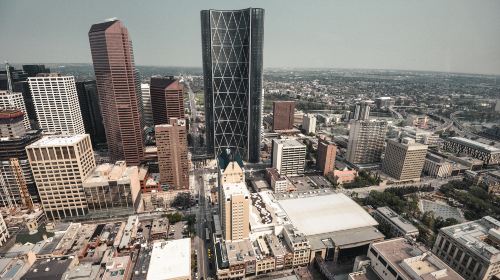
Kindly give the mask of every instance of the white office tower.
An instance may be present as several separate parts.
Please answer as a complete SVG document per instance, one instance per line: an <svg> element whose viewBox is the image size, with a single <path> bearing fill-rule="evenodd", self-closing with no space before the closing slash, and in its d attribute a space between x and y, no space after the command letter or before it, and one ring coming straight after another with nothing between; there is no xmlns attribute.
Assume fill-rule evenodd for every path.
<svg viewBox="0 0 500 280"><path fill-rule="evenodd" d="M26 149L34 178L38 189L41 202L47 218L51 220L62 219L68 217L83 216L88 213L88 208L83 185L84 180L90 175L96 165L95 159L93 153L90 138L88 134L79 134L77 135L56 135L46 136L25 148Z"/></svg>
<svg viewBox="0 0 500 280"><path fill-rule="evenodd" d="M30 87L40 128L45 132L67 134L84 134L85 132L76 89L75 80L73 76L63 76L57 73L52 73L48 74L40 74L36 77L31 77L27 79Z"/></svg>
<svg viewBox="0 0 500 280"><path fill-rule="evenodd" d="M296 140L284 139L273 139L273 151L272 166L277 169L278 173L281 175L294 175L303 174L305 165L306 149L306 145L301 143Z"/></svg>
<svg viewBox="0 0 500 280"><path fill-rule="evenodd" d="M150 89L150 85L146 83L141 83L142 104L143 106L143 118L146 126L152 126L153 124L153 117L151 99Z"/></svg>
<svg viewBox="0 0 500 280"><path fill-rule="evenodd" d="M370 111L370 105L374 103L374 102L370 100L366 100L365 101L361 101L361 102L356 104L354 115L354 120L367 120L369 119Z"/></svg>
<svg viewBox="0 0 500 280"><path fill-rule="evenodd" d="M380 162L382 153L384 149L384 142L387 129L387 121L371 120L359 120L351 123L346 157L347 161L353 164L367 164Z"/></svg>
<svg viewBox="0 0 500 280"><path fill-rule="evenodd" d="M302 127L305 131L307 134L316 132L316 116L312 114L305 114L303 117Z"/></svg>
<svg viewBox="0 0 500 280"><path fill-rule="evenodd" d="M28 114L24 101L23 97L21 92L15 92L3 90L0 90L0 108L16 108L20 110L24 113L23 120L23 124L26 130L30 130L31 128Z"/></svg>

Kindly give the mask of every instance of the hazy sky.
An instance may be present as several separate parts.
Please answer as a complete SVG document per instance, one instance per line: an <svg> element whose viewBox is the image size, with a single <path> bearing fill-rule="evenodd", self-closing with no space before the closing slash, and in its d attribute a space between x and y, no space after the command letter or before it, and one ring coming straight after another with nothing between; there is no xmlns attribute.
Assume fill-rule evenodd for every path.
<svg viewBox="0 0 500 280"><path fill-rule="evenodd" d="M186 66L201 66L201 43L199 11L203 9L234 9L252 7L260 7L266 9L264 67L314 67L400 69L500 74L500 0L413 0L315 1L311 0L295 1L288 0L244 1L233 0L221 1L156 0L152 1L98 0L0 0L0 60L21 63L91 62L87 32L91 25L111 17L119 17L127 27L133 42L136 65Z"/></svg>

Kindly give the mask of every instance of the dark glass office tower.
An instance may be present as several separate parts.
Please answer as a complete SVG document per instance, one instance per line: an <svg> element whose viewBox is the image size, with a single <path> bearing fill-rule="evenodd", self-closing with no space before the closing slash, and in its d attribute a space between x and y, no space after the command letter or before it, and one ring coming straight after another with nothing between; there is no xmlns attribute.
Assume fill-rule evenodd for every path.
<svg viewBox="0 0 500 280"><path fill-rule="evenodd" d="M88 81L84 81L76 82L76 87L78 95L79 103L86 134L87 133L90 134L92 145L95 147L101 146L106 143L106 138L104 126L101 112L99 102L99 98L97 92L97 85L95 80L90 80Z"/></svg>
<svg viewBox="0 0 500 280"><path fill-rule="evenodd" d="M264 25L264 10L259 8L250 8L242 10L201 10L202 49L204 77L207 151L213 151L216 157L229 148L235 155L239 155L245 160L252 163L258 162L260 158L262 94L263 55Z"/></svg>
<svg viewBox="0 0 500 280"><path fill-rule="evenodd" d="M32 65L22 65L23 70L28 76L29 77L35 77L37 74L42 73L50 73L50 68L46 68L45 65L39 64L34 64Z"/></svg>

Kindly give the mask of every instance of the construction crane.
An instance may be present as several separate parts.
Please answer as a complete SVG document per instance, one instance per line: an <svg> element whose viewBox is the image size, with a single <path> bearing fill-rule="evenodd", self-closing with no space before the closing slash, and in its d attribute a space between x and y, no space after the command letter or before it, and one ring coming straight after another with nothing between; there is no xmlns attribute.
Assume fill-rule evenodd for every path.
<svg viewBox="0 0 500 280"><path fill-rule="evenodd" d="M10 164L14 174L14 176L16 180L19 187L19 191L23 205L24 206L30 211L28 212L32 212L34 208L33 203L33 202L29 193L24 175L17 158L10 158Z"/></svg>

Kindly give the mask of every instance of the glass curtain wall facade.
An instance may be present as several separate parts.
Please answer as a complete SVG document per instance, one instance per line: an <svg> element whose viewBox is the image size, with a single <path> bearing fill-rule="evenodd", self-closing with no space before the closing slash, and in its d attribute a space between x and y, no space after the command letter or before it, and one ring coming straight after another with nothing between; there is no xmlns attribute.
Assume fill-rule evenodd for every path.
<svg viewBox="0 0 500 280"><path fill-rule="evenodd" d="M201 10L202 48L205 96L207 151L217 156L228 149L248 162L259 162L260 158L262 95L263 53L264 25L264 10L259 8L250 8L242 10Z"/></svg>

